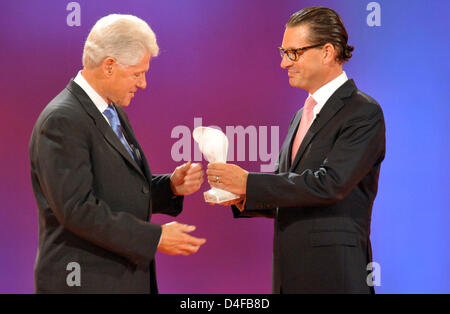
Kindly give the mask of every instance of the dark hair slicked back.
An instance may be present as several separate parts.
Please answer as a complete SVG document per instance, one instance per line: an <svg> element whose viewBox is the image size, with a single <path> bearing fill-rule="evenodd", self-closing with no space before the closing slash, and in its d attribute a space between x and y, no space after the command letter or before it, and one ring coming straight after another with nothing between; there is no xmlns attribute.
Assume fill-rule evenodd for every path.
<svg viewBox="0 0 450 314"><path fill-rule="evenodd" d="M310 44L329 43L333 45L337 52L336 60L341 63L348 61L352 56L352 52L355 47L347 45L348 38L348 34L340 17L334 10L324 7L315 6L303 9L293 14L287 22L286 27L296 27L294 26L304 25L308 26Z"/></svg>

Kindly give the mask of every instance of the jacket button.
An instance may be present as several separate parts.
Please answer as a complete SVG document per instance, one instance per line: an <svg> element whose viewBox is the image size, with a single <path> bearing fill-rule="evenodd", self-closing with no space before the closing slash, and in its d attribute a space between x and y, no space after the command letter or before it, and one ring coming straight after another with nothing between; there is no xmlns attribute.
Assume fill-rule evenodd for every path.
<svg viewBox="0 0 450 314"><path fill-rule="evenodd" d="M148 194L149 193L149 189L147 185L143 185L142 190L142 191L144 194Z"/></svg>

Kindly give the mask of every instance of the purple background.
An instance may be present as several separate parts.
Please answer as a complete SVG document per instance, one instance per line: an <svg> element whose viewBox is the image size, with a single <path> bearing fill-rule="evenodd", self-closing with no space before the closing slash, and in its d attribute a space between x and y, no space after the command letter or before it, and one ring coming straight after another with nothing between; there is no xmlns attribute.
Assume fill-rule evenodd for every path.
<svg viewBox="0 0 450 314"><path fill-rule="evenodd" d="M244 1L240 0L140 1L77 1L81 6L81 27L69 27L66 23L68 1L9 1L0 3L0 84L1 88L0 143L0 293L33 293L33 269L37 246L37 210L29 178L28 142L34 123L42 109L80 70L83 43L92 25L101 17L111 13L130 13L145 19L157 34L161 55L151 61L148 88L138 93L127 110L135 131L154 173L170 172L181 163L171 160L171 147L178 140L171 137L172 129L181 124L193 129L194 117L202 117L204 125L231 126L279 126L280 146L284 139L290 119L303 104L306 93L289 86L286 72L280 68L280 60L276 47L281 44L285 24L292 13L310 5L323 5L335 9L342 17L349 33L349 43L355 46L354 57L343 67L360 89L377 99L384 111L387 129L387 153L381 172L379 193L374 205L371 236L375 261L381 265L381 286L376 289L381 293L450 293L449 208L449 122L448 55L449 5L444 1L381 1L381 27L369 27L366 22L368 1ZM234 220L228 208L204 205L201 192L186 198L183 213L175 220L197 226L196 234L209 240L196 255L186 257L157 254L158 281L161 293L271 293L273 221L265 219ZM236 163L249 171L259 171L262 161L248 162L248 151L246 161ZM156 214L152 222L165 223L174 219ZM200 192L209 188L206 182Z"/></svg>

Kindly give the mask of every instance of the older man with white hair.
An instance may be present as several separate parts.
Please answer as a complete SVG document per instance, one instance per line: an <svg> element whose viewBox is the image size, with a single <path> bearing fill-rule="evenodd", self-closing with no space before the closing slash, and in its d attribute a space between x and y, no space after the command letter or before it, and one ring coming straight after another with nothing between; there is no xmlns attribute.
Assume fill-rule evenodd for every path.
<svg viewBox="0 0 450 314"><path fill-rule="evenodd" d="M157 56L159 50L154 33L146 22L134 16L113 14L100 19L93 27L86 41L83 54L83 68L64 90L47 105L36 122L30 141L31 180L39 211L39 245L35 267L35 288L37 293L157 293L154 257L157 250L167 254L177 254L188 255L196 252L206 240L189 235L196 227L175 222L161 226L150 222L152 213L163 213L175 216L182 211L183 196L198 191L203 181L203 172L200 165L189 162L176 168L172 174L160 175L152 174L126 114L121 108L128 106L137 90L147 88L146 76L151 58Z"/></svg>

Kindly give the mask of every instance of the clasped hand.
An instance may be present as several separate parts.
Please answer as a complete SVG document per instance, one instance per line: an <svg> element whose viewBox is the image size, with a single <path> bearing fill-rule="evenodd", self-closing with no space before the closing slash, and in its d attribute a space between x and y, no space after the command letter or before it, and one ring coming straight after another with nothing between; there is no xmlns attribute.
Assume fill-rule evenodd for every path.
<svg viewBox="0 0 450 314"><path fill-rule="evenodd" d="M219 205L229 206L241 204L245 197L248 172L236 165L223 163L209 163L207 171L208 181L211 186L225 190L241 196L237 199L224 202ZM162 232L158 250L164 253L171 255L181 254L182 255L189 255L198 251L201 245L205 243L206 239L194 237L188 234L196 229L196 227L175 222L171 222L162 226ZM203 177L204 173L200 164L189 161L175 169L170 178L171 189L174 195L189 195L199 190L204 180ZM237 206L242 212L243 206Z"/></svg>
<svg viewBox="0 0 450 314"><path fill-rule="evenodd" d="M173 194L178 196L191 194L195 192L199 189L202 184L204 180L203 178L204 174L200 163L192 163L189 161L175 169L170 178L171 187Z"/></svg>
<svg viewBox="0 0 450 314"><path fill-rule="evenodd" d="M208 183L213 187L219 188L228 191L237 195L239 195L239 198L229 201L224 202L217 205L229 206L236 205L242 212L243 208L243 201L245 200L248 172L236 165L218 162L214 162L209 164L206 172L208 177ZM216 205L215 203L210 205Z"/></svg>

